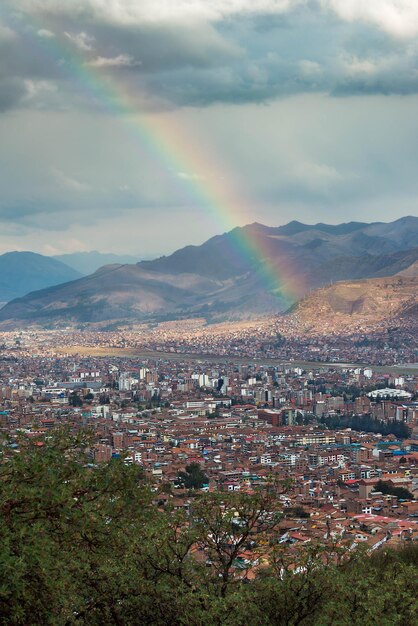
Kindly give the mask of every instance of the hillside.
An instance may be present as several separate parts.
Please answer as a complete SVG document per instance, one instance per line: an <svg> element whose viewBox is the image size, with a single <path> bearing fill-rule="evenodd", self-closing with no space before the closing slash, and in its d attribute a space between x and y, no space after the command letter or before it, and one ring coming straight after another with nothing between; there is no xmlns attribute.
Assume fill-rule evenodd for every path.
<svg viewBox="0 0 418 626"><path fill-rule="evenodd" d="M307 280L312 287L316 287L329 283L344 280L348 280L389 276L400 273L408 275L414 272L413 268L418 266L418 248L413 248L389 254L385 254L373 255L368 253L360 256L337 256L317 266L313 266L307 273Z"/></svg>
<svg viewBox="0 0 418 626"><path fill-rule="evenodd" d="M199 246L187 246L169 256L133 264L106 265L90 275L70 283L33 292L13 301L0 310L0 322L5 326L31 323L52 326L129 321L172 319L187 317L204 317L212 321L227 319L236 320L284 311L314 288L338 281L389 276L403 272L414 272L413 268L418 259L418 218L406 217L389 224L378 223L374 224L351 223L336 225L305 225L295 222L276 228L255 223L212 238ZM354 308L363 306L359 302Z"/></svg>
<svg viewBox="0 0 418 626"><path fill-rule="evenodd" d="M341 282L317 289L300 301L290 312L291 316L300 333L328 334L345 330L367 330L372 326L380 323L410 321L418 322L417 318L418 298L418 276L405 276L398 275L390 277Z"/></svg>
<svg viewBox="0 0 418 626"><path fill-rule="evenodd" d="M399 275L404 276L418 276L418 260L416 260L405 268L398 272Z"/></svg>
<svg viewBox="0 0 418 626"><path fill-rule="evenodd" d="M0 256L0 301L6 302L32 291L41 289L80 278L81 274L63 263L53 258L30 252L9 252Z"/></svg>
<svg viewBox="0 0 418 626"><path fill-rule="evenodd" d="M71 283L31 293L6 305L0 312L0 320L14 319L40 323L57 321L65 324L83 322L92 323L106 320L133 319L145 319L151 316L166 315L179 315L185 307L193 308L205 294L218 289L220 285L209 279L191 274L179 274L175 276L169 276L144 270L135 265L115 265L103 267L92 275Z"/></svg>

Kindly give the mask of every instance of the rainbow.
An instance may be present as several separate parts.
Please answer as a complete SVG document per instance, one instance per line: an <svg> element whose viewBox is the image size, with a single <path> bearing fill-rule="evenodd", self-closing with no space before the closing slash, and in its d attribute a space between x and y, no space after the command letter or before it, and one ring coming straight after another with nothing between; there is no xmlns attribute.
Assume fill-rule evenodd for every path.
<svg viewBox="0 0 418 626"><path fill-rule="evenodd" d="M218 165L220 161L219 155L211 154L209 146L197 145L196 140L184 123L180 124L170 115L147 114L141 111L141 102L147 99L148 93L130 90L128 85L99 68L87 63L68 46L57 38L41 38L36 33L43 25L25 23L23 33L21 17L18 21L11 16L3 16L8 23L42 52L60 61L69 76L76 79L86 93L100 103L103 110L122 121L130 136L135 138L139 143L141 150L145 150L155 160L159 167L174 173L176 184L182 186L193 201L202 206L218 228L228 231L235 253L246 261L257 267L257 279L264 282L267 289L280 303L280 308L287 307L299 298L305 288L294 262L282 257L271 259L264 243L266 237L261 237L256 228L236 228L237 224L251 222L251 210L248 199L243 199L233 177ZM178 178L178 171L200 173L182 178Z"/></svg>

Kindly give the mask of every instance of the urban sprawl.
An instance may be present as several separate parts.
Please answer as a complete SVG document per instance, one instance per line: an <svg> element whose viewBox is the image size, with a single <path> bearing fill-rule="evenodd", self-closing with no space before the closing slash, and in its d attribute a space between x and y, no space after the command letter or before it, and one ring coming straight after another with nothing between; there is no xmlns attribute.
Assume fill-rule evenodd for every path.
<svg viewBox="0 0 418 626"><path fill-rule="evenodd" d="M200 491L251 493L275 482L286 486L279 495L285 514L277 538L278 542L301 545L336 537L354 545L363 544L373 550L385 544L396 545L418 538L418 369L404 368L321 364L297 365L269 356L268 362L250 360L253 354L242 345L264 345L268 328L260 327L261 339L250 325L245 339L232 339L229 331L219 335L214 350L218 356L228 351L229 357L183 358L181 351L169 357L175 331L168 324L157 329L158 339L153 344L148 333L146 347L139 332L95 333L67 331L3 333L0 339L0 427L18 453L21 435L40 440L61 425L75 431L88 428L93 435L90 453L92 467L116 458L140 466L158 495L158 505L187 510L193 496L191 487ZM209 353L208 335L183 326L184 346L189 335L188 352ZM148 355L131 353L137 347L154 351ZM155 354L164 347L165 354ZM258 350L257 357L267 356Z"/></svg>

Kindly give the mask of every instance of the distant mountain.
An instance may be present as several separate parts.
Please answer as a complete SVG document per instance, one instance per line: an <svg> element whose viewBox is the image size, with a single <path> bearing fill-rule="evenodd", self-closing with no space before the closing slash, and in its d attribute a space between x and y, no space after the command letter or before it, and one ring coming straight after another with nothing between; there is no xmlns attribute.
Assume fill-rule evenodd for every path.
<svg viewBox="0 0 418 626"><path fill-rule="evenodd" d="M168 256L164 256L154 260L140 262L141 267L154 271L172 274L193 272L217 280L224 280L240 275L251 270L257 261L254 255L241 254L235 244L235 233L243 229L234 229L236 230L212 238L200 246L189 245Z"/></svg>
<svg viewBox="0 0 418 626"><path fill-rule="evenodd" d="M81 274L63 263L53 258L30 252L8 252L0 256L0 301L6 302L32 291L41 289L80 278Z"/></svg>
<svg viewBox="0 0 418 626"><path fill-rule="evenodd" d="M381 223L366 224L354 222L338 225L306 225L295 221L280 227L269 227L255 223L212 238L200 246L187 246L166 257L161 257L152 261L144 261L140 265L154 271L161 271L173 274L180 272L195 272L216 279L225 279L251 271L260 263L260 250L263 261L267 261L274 266L282 264L293 264L297 273L302 274L315 267L320 271L320 266L333 259L340 258L392 255L417 246L418 238L418 217L405 217L389 224ZM251 243L251 253L241 253L249 239Z"/></svg>
<svg viewBox="0 0 418 626"><path fill-rule="evenodd" d="M336 235L348 234L360 229L366 228L369 224L360 222L352 222L335 225L329 225L321 223L318 223L314 225L307 225L297 221L293 221L276 229L279 234L289 236L304 232L311 230L314 230Z"/></svg>
<svg viewBox="0 0 418 626"><path fill-rule="evenodd" d="M145 270L136 265L115 265L103 267L93 274L70 283L31 293L10 303L0 310L0 320L15 319L43 324L97 323L106 320L121 320L144 319L161 316L175 317L198 306L207 293L211 293L222 287L222 284L194 274L180 274L170 276Z"/></svg>
<svg viewBox="0 0 418 626"><path fill-rule="evenodd" d="M398 272L398 275L403 276L408 276L412 277L414 276L418 276L418 260L415 260L413 263L405 268Z"/></svg>
<svg viewBox="0 0 418 626"><path fill-rule="evenodd" d="M54 258L64 263L78 272L82 275L88 275L94 272L102 266L112 264L130 264L135 263L139 260L133 256L125 255L120 255L109 253L103 253L96 251L91 251L87 252L79 252L55 256Z"/></svg>
<svg viewBox="0 0 418 626"><path fill-rule="evenodd" d="M388 276L413 271L418 258L418 217L406 217L389 224L383 223L365 224L354 222L338 225L305 225L298 222L275 228L255 223L212 238L199 246L186 246L169 256L134 264L116 264L104 266L91 275L66 285L61 285L32 293L10 303L0 310L0 320L3 324L32 323L44 325L99 324L109 322L149 320L199 316L212 320L245 318L284 311L314 288L338 281Z"/></svg>
<svg viewBox="0 0 418 626"><path fill-rule="evenodd" d="M390 254L377 255L367 254L359 256L351 256L334 257L312 268L307 274L307 279L312 288L331 282L344 280L390 276L399 273L407 273L411 274L413 264L418 265L418 247Z"/></svg>

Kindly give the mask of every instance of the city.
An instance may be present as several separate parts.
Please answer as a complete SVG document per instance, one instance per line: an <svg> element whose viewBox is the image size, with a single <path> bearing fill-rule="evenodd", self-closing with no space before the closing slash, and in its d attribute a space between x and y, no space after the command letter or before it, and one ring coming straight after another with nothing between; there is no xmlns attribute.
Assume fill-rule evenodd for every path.
<svg viewBox="0 0 418 626"><path fill-rule="evenodd" d="M418 537L418 368L407 368L314 364L304 367L269 359L269 364L244 359L207 357L170 360L170 355L137 358L118 355L116 349L107 356L85 355L66 353L66 345L81 344L82 334L20 332L3 335L0 377L1 431L17 442L19 437L48 438L49 430L65 425L75 432L86 428L95 436L90 452L91 462L97 465L122 457L125 463L138 465L167 502L183 508L189 506L191 494L179 478L191 464L198 464L206 480L197 485L202 492L254 492L269 484L272 479L291 482L282 504L292 515L293 540L303 543L323 538L327 533L354 544L364 540L371 548L385 542L391 544ZM108 338L111 346L127 346L134 336L120 332ZM84 336L85 345L104 345L103 337L92 334ZM207 340L190 344L201 352ZM222 336L227 351L230 334ZM287 536L285 517L282 538ZM385 484L384 494L377 488ZM165 350L171 344L168 336Z"/></svg>
<svg viewBox="0 0 418 626"><path fill-rule="evenodd" d="M407 0L0 0L0 626L418 626L418 45L418 1Z"/></svg>

